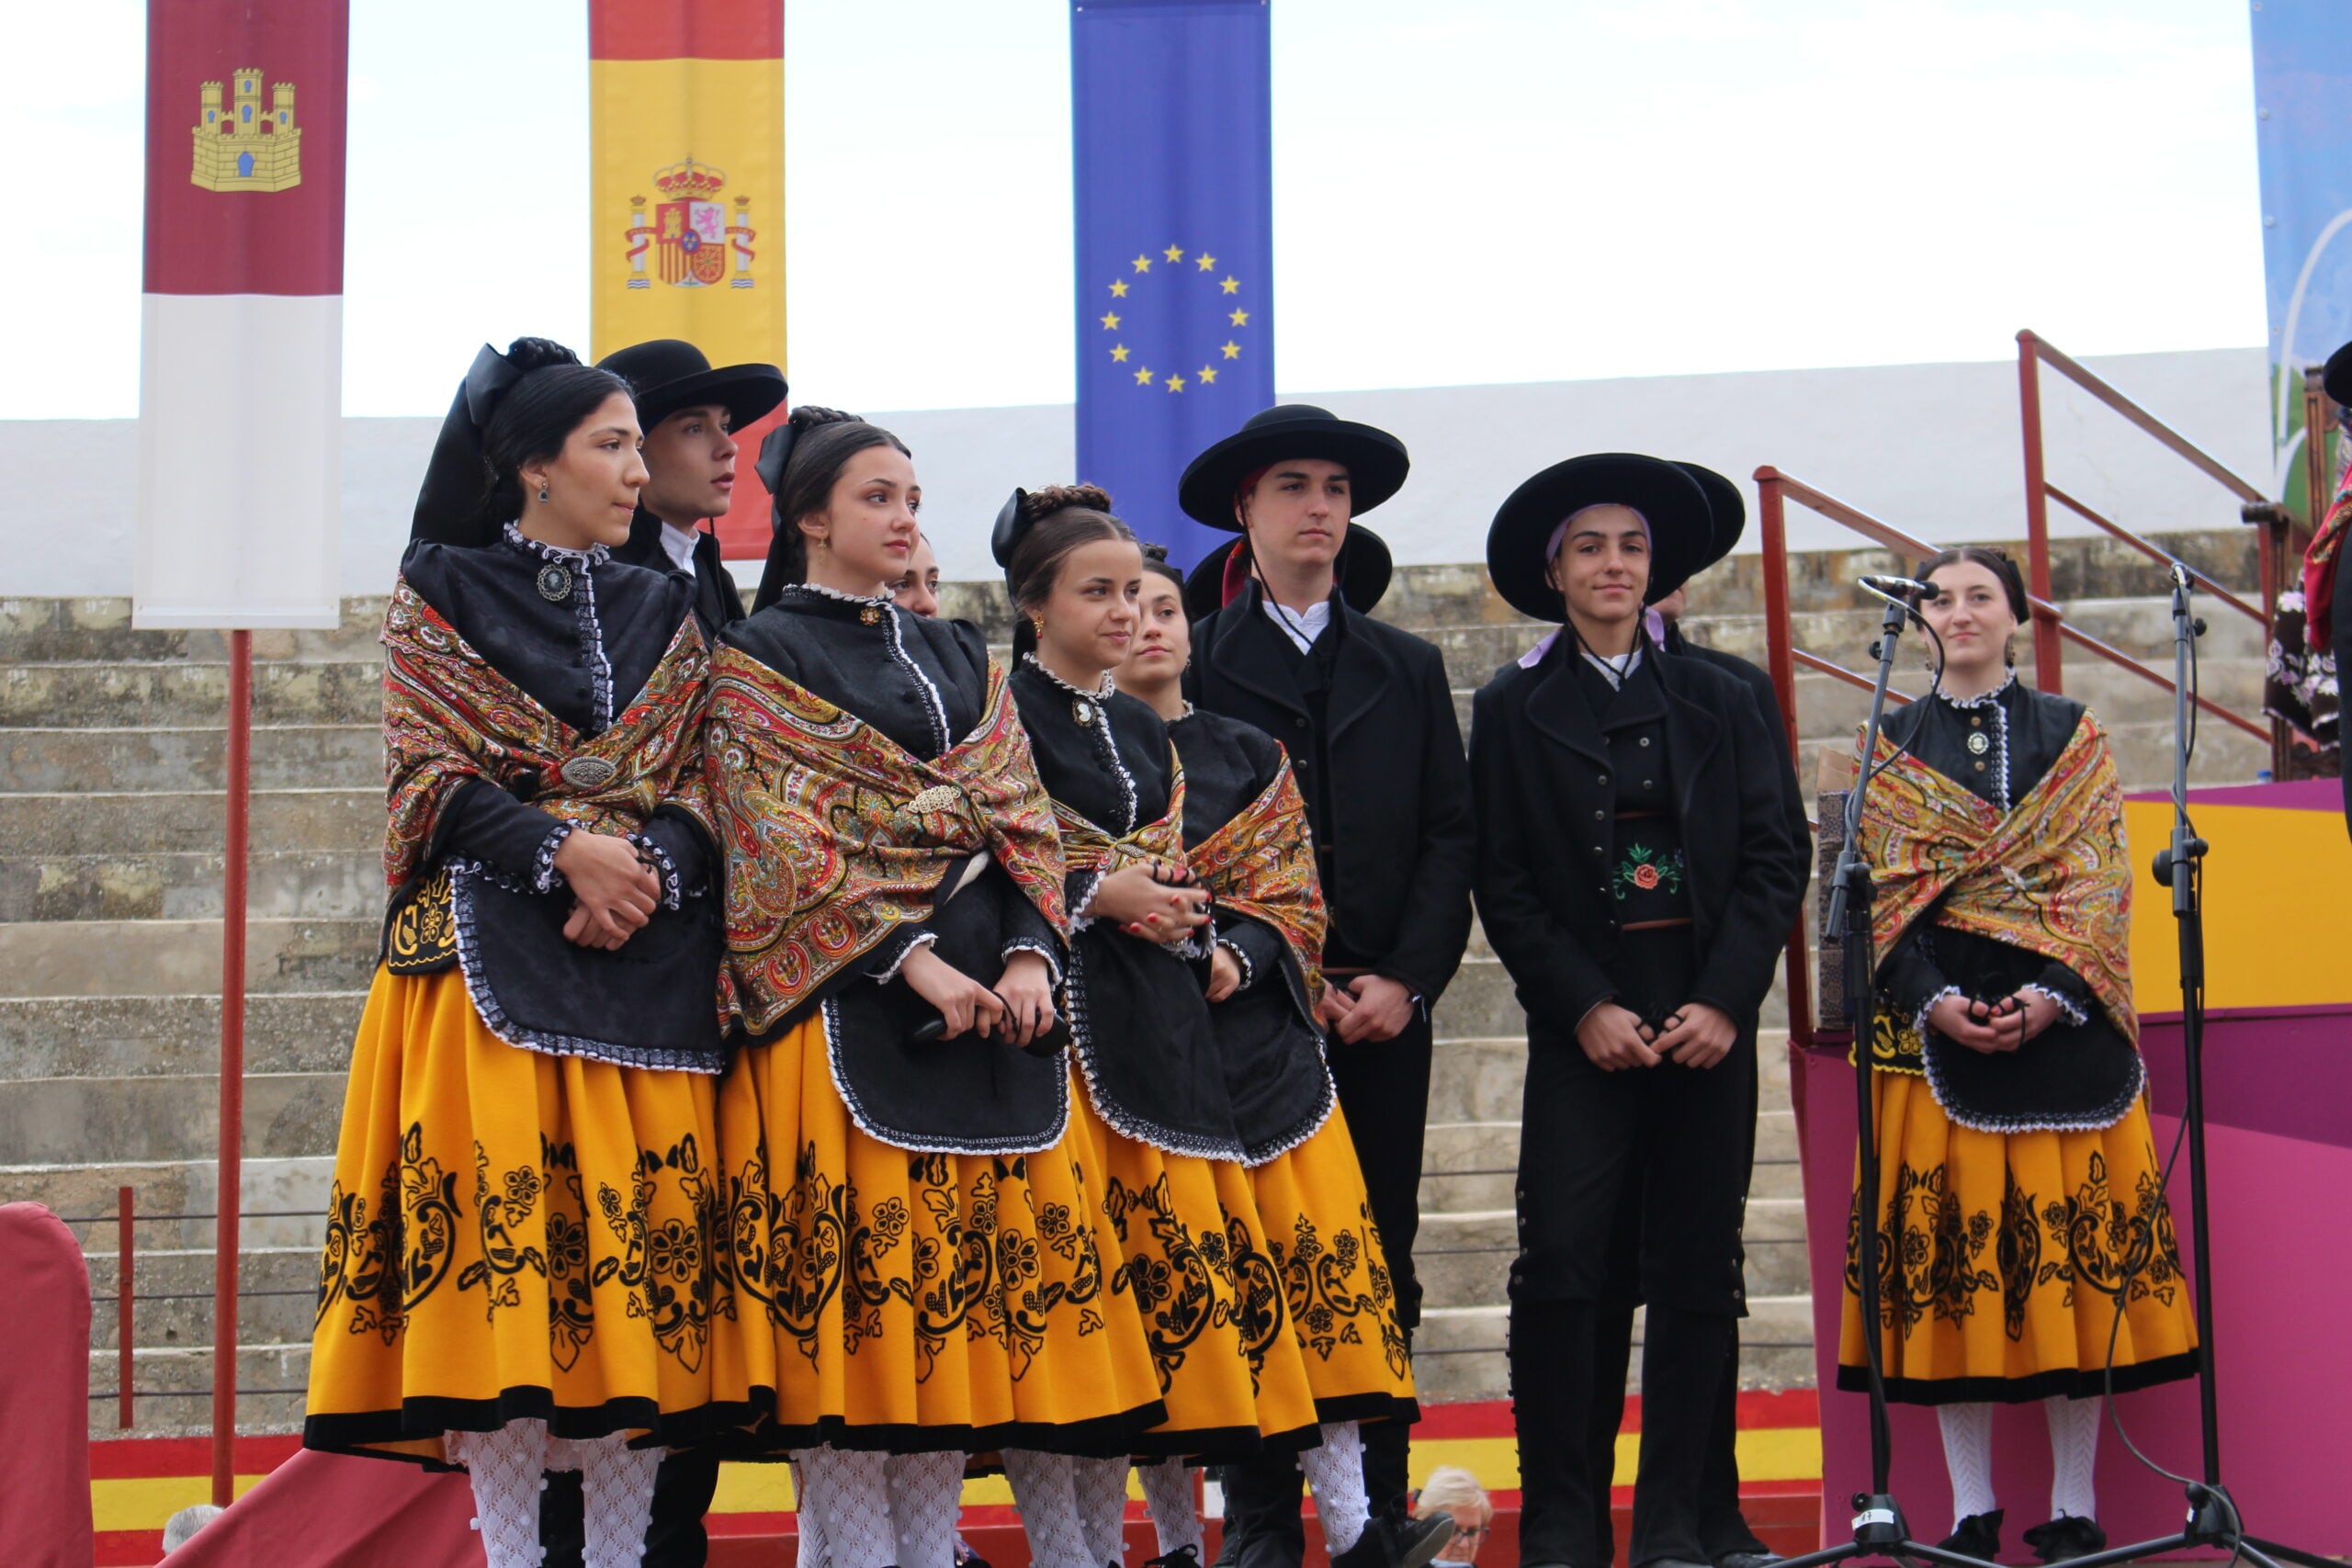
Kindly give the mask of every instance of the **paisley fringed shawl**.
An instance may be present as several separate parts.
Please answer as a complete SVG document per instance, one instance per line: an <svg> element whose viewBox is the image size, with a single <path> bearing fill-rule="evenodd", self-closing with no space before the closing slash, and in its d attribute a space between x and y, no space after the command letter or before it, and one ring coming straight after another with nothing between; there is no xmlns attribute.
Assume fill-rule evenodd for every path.
<svg viewBox="0 0 2352 1568"><path fill-rule="evenodd" d="M1286 756L1274 778L1252 803L1187 853L1190 864L1221 907L1262 922L1281 936L1303 976L1310 1009L1321 1000L1325 984L1319 961L1329 924L1304 804Z"/></svg>
<svg viewBox="0 0 2352 1568"><path fill-rule="evenodd" d="M675 806L714 831L702 757L702 716L711 662L697 623L686 615L653 672L628 707L598 736L583 738L495 669L403 581L395 587L382 630L389 818L383 861L388 886L401 888L427 868L441 812L459 782L477 777L525 796L532 806L582 829L625 833L641 829L658 807Z"/></svg>
<svg viewBox="0 0 2352 1568"><path fill-rule="evenodd" d="M2086 982L2118 1032L2136 1046L2139 1024L2132 992L2128 950L2132 882L2119 778L2105 731L2086 711L2055 764L2007 816L1928 765L1905 754L1870 784L1861 843L1877 876L1872 934L1874 953L1882 960L1914 921L1929 915L1937 924L1983 935L2065 964ZM1882 737L1880 761L1895 754L1894 743Z"/></svg>
<svg viewBox="0 0 2352 1568"><path fill-rule="evenodd" d="M720 981L721 1011L756 1036L808 1000L831 976L876 946L899 924L930 919L941 884L957 863L974 853L989 852L1057 933L1067 933L1062 852L1054 816L1001 670L991 661L983 718L973 733L932 762L917 760L878 730L739 650L722 648L715 662L705 753L720 848L726 857L728 953Z"/></svg>

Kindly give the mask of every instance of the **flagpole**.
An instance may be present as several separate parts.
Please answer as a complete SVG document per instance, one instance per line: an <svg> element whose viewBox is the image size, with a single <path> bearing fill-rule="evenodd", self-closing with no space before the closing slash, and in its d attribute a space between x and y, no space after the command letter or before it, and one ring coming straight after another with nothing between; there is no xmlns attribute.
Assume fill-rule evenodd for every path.
<svg viewBox="0 0 2352 1568"><path fill-rule="evenodd" d="M221 1015L212 1382L212 1503L224 1508L232 1501L236 1415L242 1140L246 953L247 862L249 814L252 638L249 629L230 630L226 762L226 827L224 854Z"/></svg>

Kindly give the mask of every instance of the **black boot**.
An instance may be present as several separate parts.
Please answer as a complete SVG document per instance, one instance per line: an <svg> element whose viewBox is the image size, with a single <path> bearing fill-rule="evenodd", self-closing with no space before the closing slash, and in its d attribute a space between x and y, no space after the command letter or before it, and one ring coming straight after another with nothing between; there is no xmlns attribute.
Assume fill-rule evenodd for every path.
<svg viewBox="0 0 2352 1568"><path fill-rule="evenodd" d="M1370 1517L1358 1541L1345 1551L1330 1557L1330 1568L1423 1568L1454 1534L1455 1527L1452 1517L1441 1514L1428 1518L1409 1519L1400 1528L1378 1515Z"/></svg>
<svg viewBox="0 0 2352 1568"><path fill-rule="evenodd" d="M1995 1509L1985 1513L1967 1516L1957 1522L1951 1534L1939 1543L1940 1549L1992 1562L1996 1561L2000 1547L2000 1531L2004 1517L2004 1510Z"/></svg>
<svg viewBox="0 0 2352 1568"><path fill-rule="evenodd" d="M2108 1536L2092 1518L2065 1515L2025 1530L2023 1539L2043 1563L2054 1563L2104 1551L2108 1545Z"/></svg>

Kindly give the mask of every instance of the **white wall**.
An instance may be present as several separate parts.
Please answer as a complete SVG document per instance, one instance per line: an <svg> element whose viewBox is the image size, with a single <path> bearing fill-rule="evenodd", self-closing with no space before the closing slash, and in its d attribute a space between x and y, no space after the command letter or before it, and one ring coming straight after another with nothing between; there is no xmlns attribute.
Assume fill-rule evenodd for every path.
<svg viewBox="0 0 2352 1568"><path fill-rule="evenodd" d="M1709 464L1747 483L1765 462L1931 541L2023 536L2024 516L2015 364L2006 361L1351 392L1286 394L1395 431L1410 447L1416 467L1405 491L1369 519L1404 563L1479 560L1492 509L1522 478L1553 461L1588 450L1636 450ZM128 595L130 587L135 423L128 421L0 421L0 594ZM991 576L985 530L1008 491L1068 478L1074 460L1070 410L1064 405L874 414L912 447L926 492L925 518L950 579ZM2042 376L2049 478L2132 528L2156 532L2233 526L2237 506L2225 492L2052 374ZM2248 348L2107 357L2086 363L2237 472L2267 486L2268 453L2264 351ZM392 580L436 419L348 419L344 422L344 592L382 592ZM1792 547L1826 547L1851 539L1834 525L1792 512ZM2053 512L2054 532L2090 532L2065 513Z"/></svg>

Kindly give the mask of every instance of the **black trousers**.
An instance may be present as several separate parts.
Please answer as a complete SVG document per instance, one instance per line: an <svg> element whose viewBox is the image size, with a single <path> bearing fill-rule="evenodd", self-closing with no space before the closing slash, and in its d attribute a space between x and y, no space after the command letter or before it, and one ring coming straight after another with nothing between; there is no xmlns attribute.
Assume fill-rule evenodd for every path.
<svg viewBox="0 0 2352 1568"><path fill-rule="evenodd" d="M647 1568L703 1568L708 1552L704 1519L714 1495L720 1461L714 1450L691 1450L667 1455L660 1466L642 1560ZM541 1499L540 1540L546 1554L542 1568L581 1568L585 1547L581 1476L577 1471L548 1472Z"/></svg>
<svg viewBox="0 0 2352 1568"><path fill-rule="evenodd" d="M1696 1530L1703 1560L1712 1562L1735 1553L1765 1553L1770 1549L1752 1531L1741 1510L1736 1451L1739 1346L1736 1319L1703 1455L1695 1509ZM1593 1495L1606 1500L1613 1484L1615 1439L1623 1423L1625 1386L1630 1362L1633 1307L1612 1306L1601 1309L1598 1322L1596 1370L1590 1433ZM1615 1545L1611 1507L1602 1505L1594 1510L1596 1532L1593 1563L1612 1562Z"/></svg>
<svg viewBox="0 0 2352 1568"><path fill-rule="evenodd" d="M1609 1568L1611 1557L1610 1480L1617 1424L1607 1413L1621 1413L1630 1316L1589 1302L1521 1302L1511 1305L1510 1357L1521 1486L1521 1560L1523 1564L1558 1563L1578 1568ZM1644 1413L1629 1562L1636 1566L1668 1558L1696 1562L1711 1560L1700 1526L1711 1455L1736 1325L1732 1315L1651 1305L1643 1359ZM1602 1387L1613 1362L1613 1390ZM1611 1320L1603 1341L1603 1314Z"/></svg>
<svg viewBox="0 0 2352 1568"><path fill-rule="evenodd" d="M1395 1286L1397 1315L1409 1345L1419 1317L1421 1292L1411 1257L1419 1225L1419 1191L1424 1152L1433 1044L1432 1024L1425 1010L1417 1009L1408 1027L1390 1042L1349 1043L1329 1040L1327 1055ZM1291 1456L1272 1456L1224 1467L1225 1524L1219 1562L1251 1568L1298 1568L1305 1551L1302 1473ZM1373 1516L1401 1523L1408 1515L1409 1427L1385 1420L1363 1426L1364 1475Z"/></svg>

